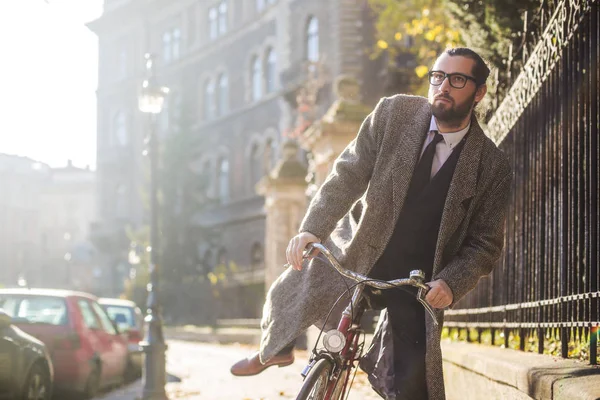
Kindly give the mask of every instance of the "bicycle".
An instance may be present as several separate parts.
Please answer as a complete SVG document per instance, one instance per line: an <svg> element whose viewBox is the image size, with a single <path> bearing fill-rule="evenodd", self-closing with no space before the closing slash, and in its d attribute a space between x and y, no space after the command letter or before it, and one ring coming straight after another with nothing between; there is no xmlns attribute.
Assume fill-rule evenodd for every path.
<svg viewBox="0 0 600 400"><path fill-rule="evenodd" d="M323 337L323 343L324 349L317 350L317 346L325 328L322 328L308 363L301 374L304 378L304 382L300 390L296 400L345 400L349 394L364 347L365 336L360 324L360 320L366 308L363 292L366 285L378 290L382 290L406 286L411 286L418 289L416 296L418 300L430 314L435 324L439 324L431 307L424 299L429 288L424 282L425 276L422 270L411 270L409 278L386 281L372 279L364 275L343 268L337 260L325 246L319 243L312 243L307 248L303 258L313 258L314 251L318 250L340 274L357 282L340 296L336 303L354 287L351 299L341 316L337 329L328 330Z"/></svg>

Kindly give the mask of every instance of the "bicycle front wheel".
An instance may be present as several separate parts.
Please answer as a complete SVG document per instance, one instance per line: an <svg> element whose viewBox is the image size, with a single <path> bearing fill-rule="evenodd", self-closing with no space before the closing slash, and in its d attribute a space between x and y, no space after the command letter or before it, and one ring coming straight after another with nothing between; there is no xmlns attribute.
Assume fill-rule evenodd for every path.
<svg viewBox="0 0 600 400"><path fill-rule="evenodd" d="M314 365L305 379L296 400L322 400L325 398L330 381L331 371L333 367L332 363L326 359L319 359Z"/></svg>

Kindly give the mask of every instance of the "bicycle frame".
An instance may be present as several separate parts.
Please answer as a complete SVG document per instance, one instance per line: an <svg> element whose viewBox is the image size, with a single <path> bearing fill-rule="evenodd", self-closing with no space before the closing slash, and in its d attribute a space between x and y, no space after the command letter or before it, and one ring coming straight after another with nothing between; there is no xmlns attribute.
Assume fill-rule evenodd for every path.
<svg viewBox="0 0 600 400"><path fill-rule="evenodd" d="M357 367L354 363L359 361L361 354L356 354L364 348L364 343L359 343L362 330L360 328L360 320L365 309L362 299L365 284L380 289L388 289L399 286L412 286L418 288L417 299L431 315L434 323L438 324L431 306L424 300L428 287L424 282L424 272L417 270L411 271L409 279L398 279L391 281L381 281L369 279L368 277L352 271L344 269L326 247L319 243L312 243L305 254L305 257L310 257L313 251L317 250L323 253L333 267L343 275L359 283L355 288L350 302L342 314L337 329L327 332L324 338L326 342L329 335L336 337L338 341L344 340L342 348L336 344L329 347L325 343L325 351L313 352L308 366L301 373L306 378L314 365L323 358L327 359L331 364L331 369L324 396L321 400L343 400L348 393L348 384L352 370Z"/></svg>
<svg viewBox="0 0 600 400"><path fill-rule="evenodd" d="M354 290L351 302L346 308L342 314L337 329L345 338L346 342L343 348L336 357L327 351L316 354L311 358L311 362L302 374L306 375L315 362L324 357L328 358L333 365L332 375L327 388L325 397L322 400L343 400L347 394L348 384L353 369L357 367L354 363L360 359L360 355L357 356L358 351L363 348L359 343L362 330L360 328L360 319L364 311L364 305L361 304L362 294L364 289L363 285L359 285ZM347 375L342 373L347 369ZM343 381L339 380L343 377Z"/></svg>

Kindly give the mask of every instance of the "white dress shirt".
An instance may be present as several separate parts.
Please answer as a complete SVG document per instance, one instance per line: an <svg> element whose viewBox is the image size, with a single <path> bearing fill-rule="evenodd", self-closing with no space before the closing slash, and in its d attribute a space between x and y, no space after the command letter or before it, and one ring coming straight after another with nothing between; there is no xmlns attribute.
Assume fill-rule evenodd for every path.
<svg viewBox="0 0 600 400"><path fill-rule="evenodd" d="M440 141L436 146L436 151L433 160L432 165L431 178L439 171L454 149L462 140L470 128L470 124L465 128L457 132L443 133L438 131L437 122L436 121L434 116L432 116L429 131L421 152L422 155L427 146L433 139L435 135L433 131L437 131L441 134L444 140Z"/></svg>

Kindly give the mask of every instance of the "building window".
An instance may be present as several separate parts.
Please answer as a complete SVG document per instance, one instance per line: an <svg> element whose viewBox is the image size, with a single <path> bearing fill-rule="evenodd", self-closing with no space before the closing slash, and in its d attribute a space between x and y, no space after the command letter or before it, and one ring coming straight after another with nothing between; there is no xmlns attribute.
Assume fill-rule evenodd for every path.
<svg viewBox="0 0 600 400"><path fill-rule="evenodd" d="M165 63L169 63L174 61L180 58L181 32L179 28L174 28L164 32L162 37L163 47L163 59Z"/></svg>
<svg viewBox="0 0 600 400"><path fill-rule="evenodd" d="M255 142L252 146L250 158L250 169L251 191L254 192L254 186L257 184L264 174L263 161L263 156L261 153L259 144Z"/></svg>
<svg viewBox="0 0 600 400"><path fill-rule="evenodd" d="M219 88L218 93L218 115L223 116L228 110L229 95L228 80L227 75L224 73L219 76L218 83Z"/></svg>
<svg viewBox="0 0 600 400"><path fill-rule="evenodd" d="M128 187L124 184L119 184L116 188L115 192L116 202L116 207L115 213L116 218L121 219L126 219L129 213L128 210Z"/></svg>
<svg viewBox="0 0 600 400"><path fill-rule="evenodd" d="M259 100L262 96L262 71L261 62L260 58L255 56L252 61L252 99L255 101Z"/></svg>
<svg viewBox="0 0 600 400"><path fill-rule="evenodd" d="M263 154L262 165L264 174L268 174L275 167L276 161L276 156L275 147L273 139L268 138L265 144L265 148Z"/></svg>
<svg viewBox="0 0 600 400"><path fill-rule="evenodd" d="M204 256L202 261L203 267L204 265L205 272L209 272L213 270L214 269L213 264L213 256L211 251L207 250L204 254Z"/></svg>
<svg viewBox="0 0 600 400"><path fill-rule="evenodd" d="M209 18L209 36L211 40L213 40L226 33L228 28L227 20L228 18L228 8L226 0L222 0L219 4L210 8L208 16Z"/></svg>
<svg viewBox="0 0 600 400"><path fill-rule="evenodd" d="M263 247L260 243L254 243L251 250L251 268L252 270L256 270L260 268L263 263L264 256Z"/></svg>
<svg viewBox="0 0 600 400"><path fill-rule="evenodd" d="M218 25L219 35L224 35L227 31L227 2L228 1L224 0L219 4L218 11Z"/></svg>
<svg viewBox="0 0 600 400"><path fill-rule="evenodd" d="M119 111L115 116L113 121L112 136L110 141L110 145L115 146L126 146L129 142L129 137L127 127L127 119L125 113Z"/></svg>
<svg viewBox="0 0 600 400"><path fill-rule="evenodd" d="M317 62L319 58L319 32L318 21L315 17L311 17L309 21L307 26L306 45L306 52L307 60L313 62Z"/></svg>
<svg viewBox="0 0 600 400"><path fill-rule="evenodd" d="M167 63L171 62L171 33L172 32L168 31L163 33L162 39L163 47L163 59L165 63Z"/></svg>
<svg viewBox="0 0 600 400"><path fill-rule="evenodd" d="M266 61L266 71L265 75L266 81L266 92L271 93L275 91L276 83L276 54L274 49L270 48L267 52Z"/></svg>
<svg viewBox="0 0 600 400"><path fill-rule="evenodd" d="M227 266L228 264L228 256L227 251L223 248L221 248L218 253L217 258L217 265L220 266Z"/></svg>
<svg viewBox="0 0 600 400"><path fill-rule="evenodd" d="M211 7L209 10L209 37L212 41L218 37L218 11L216 7Z"/></svg>
<svg viewBox="0 0 600 400"><path fill-rule="evenodd" d="M215 86L213 81L209 79L206 82L204 88L204 116L206 120L210 120L210 119L214 118L215 100Z"/></svg>
<svg viewBox="0 0 600 400"><path fill-rule="evenodd" d="M219 161L218 178L218 191L219 199L223 202L229 199L229 163L228 159L224 157Z"/></svg>
<svg viewBox="0 0 600 400"><path fill-rule="evenodd" d="M181 54L180 50L181 48L181 30L178 28L176 28L172 30L172 59L175 60L179 59Z"/></svg>
<svg viewBox="0 0 600 400"><path fill-rule="evenodd" d="M256 0L256 11L260 13L265 7L266 0Z"/></svg>
<svg viewBox="0 0 600 400"><path fill-rule="evenodd" d="M187 44L189 48L194 45L196 41L197 35L196 12L196 8L193 6L189 8L187 15Z"/></svg>

